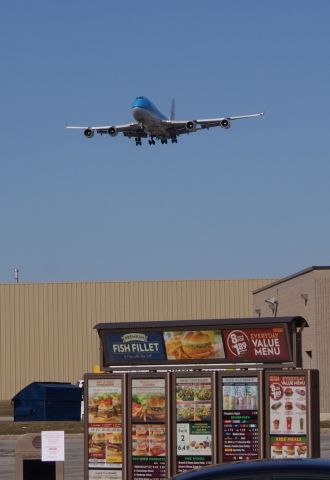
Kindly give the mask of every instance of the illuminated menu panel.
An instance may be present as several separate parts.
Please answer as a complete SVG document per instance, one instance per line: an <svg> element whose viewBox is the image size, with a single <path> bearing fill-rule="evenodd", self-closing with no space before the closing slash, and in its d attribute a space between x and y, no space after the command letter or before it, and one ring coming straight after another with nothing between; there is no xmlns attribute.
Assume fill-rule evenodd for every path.
<svg viewBox="0 0 330 480"><path fill-rule="evenodd" d="M132 429L131 433L132 449L132 479L157 479L166 478L166 411L165 382L165 378L138 378L132 380L132 396L131 400L132 408L131 414L132 418Z"/></svg>
<svg viewBox="0 0 330 480"><path fill-rule="evenodd" d="M88 459L89 479L96 480L106 478L117 480L122 480L123 446L122 417L122 380L119 378L105 378L88 379Z"/></svg>
<svg viewBox="0 0 330 480"><path fill-rule="evenodd" d="M270 442L271 458L303 458L308 456L307 427L307 392L306 377L302 375L289 375L278 374L269 376L268 392L269 396Z"/></svg>
<svg viewBox="0 0 330 480"><path fill-rule="evenodd" d="M259 430L258 425L259 419L258 404L259 386L257 377L224 377L222 380L222 401L223 405L222 416L222 462L228 462L242 460L256 459L259 455Z"/></svg>
<svg viewBox="0 0 330 480"><path fill-rule="evenodd" d="M176 459L177 473L212 464L212 429L211 425L212 411L212 386L210 377L185 377L181 378L176 378L175 397L176 395L176 422L177 444Z"/></svg>

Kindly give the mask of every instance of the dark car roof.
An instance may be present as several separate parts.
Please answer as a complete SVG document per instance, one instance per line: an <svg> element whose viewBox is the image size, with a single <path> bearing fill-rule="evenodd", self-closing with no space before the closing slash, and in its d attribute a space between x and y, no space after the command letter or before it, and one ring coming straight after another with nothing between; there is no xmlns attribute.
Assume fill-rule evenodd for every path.
<svg viewBox="0 0 330 480"><path fill-rule="evenodd" d="M202 479L225 478L226 475L262 473L279 472L289 472L291 471L296 473L303 472L319 472L327 473L330 480L330 460L320 459L294 459L272 460L258 460L215 465L179 474L172 477L173 479L184 480Z"/></svg>

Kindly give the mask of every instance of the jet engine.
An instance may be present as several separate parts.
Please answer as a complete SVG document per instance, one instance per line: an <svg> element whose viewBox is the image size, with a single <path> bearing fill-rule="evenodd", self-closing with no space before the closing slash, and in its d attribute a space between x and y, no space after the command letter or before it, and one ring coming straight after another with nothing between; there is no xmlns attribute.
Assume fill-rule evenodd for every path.
<svg viewBox="0 0 330 480"><path fill-rule="evenodd" d="M225 118L220 121L220 125L221 127L226 129L230 128L231 124L229 119Z"/></svg>
<svg viewBox="0 0 330 480"><path fill-rule="evenodd" d="M196 122L194 121L188 121L186 124L186 129L189 131L193 131L196 127Z"/></svg>
<svg viewBox="0 0 330 480"><path fill-rule="evenodd" d="M108 133L109 135L113 137L115 137L118 133L117 129L113 126L111 126L110 128L109 126Z"/></svg>
<svg viewBox="0 0 330 480"><path fill-rule="evenodd" d="M85 137L90 138L92 138L94 135L94 131L92 129L88 128L84 130L84 133Z"/></svg>

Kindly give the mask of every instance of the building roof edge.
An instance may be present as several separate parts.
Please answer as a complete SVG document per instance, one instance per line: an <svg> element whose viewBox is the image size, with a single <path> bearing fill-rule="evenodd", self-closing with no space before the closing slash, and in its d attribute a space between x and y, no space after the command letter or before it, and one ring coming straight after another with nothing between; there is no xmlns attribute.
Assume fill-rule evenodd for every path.
<svg viewBox="0 0 330 480"><path fill-rule="evenodd" d="M284 283L292 279L306 274L311 272L315 270L330 270L330 266L312 266L293 274L278 280L267 285L259 288L253 291L252 293L253 295L266 290L282 283Z"/></svg>

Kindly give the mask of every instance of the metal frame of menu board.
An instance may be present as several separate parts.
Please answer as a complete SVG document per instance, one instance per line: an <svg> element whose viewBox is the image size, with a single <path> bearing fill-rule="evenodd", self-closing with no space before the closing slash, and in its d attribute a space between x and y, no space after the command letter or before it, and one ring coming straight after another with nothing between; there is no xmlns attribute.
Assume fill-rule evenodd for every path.
<svg viewBox="0 0 330 480"><path fill-rule="evenodd" d="M265 372L265 376L266 448L265 457L270 458L293 458L320 457L319 388L319 370L289 370L270 370Z"/></svg>
<svg viewBox="0 0 330 480"><path fill-rule="evenodd" d="M264 454L263 427L264 422L263 401L263 372L259 370L234 370L230 372L218 372L217 390L218 404L218 421L219 435L218 446L219 462L226 462L259 458L263 458ZM228 448L235 448L234 442L236 438L241 444L236 445L236 452L231 452L227 455L234 457L230 460L226 459L223 451L225 430L224 422L228 428L227 435L229 439ZM239 385L247 378L252 379L257 378L258 389L257 395L253 395L252 388L255 384L247 385L250 383L245 381L245 385ZM257 457L253 452L249 455L246 453L242 452L247 443L252 448L258 448ZM257 423L258 433L257 438L254 438L254 433L255 423L253 418L255 414L257 410ZM225 385L224 379L232 379L232 384ZM227 422L224 418L223 411L227 412ZM244 415L244 411L252 413ZM248 437L244 440L244 434ZM226 391L222 387L227 387ZM225 400L228 404L224 405ZM244 388L250 386L250 389ZM250 432L248 425L250 425Z"/></svg>
<svg viewBox="0 0 330 480"><path fill-rule="evenodd" d="M84 377L84 480L94 480L94 478L100 478L97 472L111 472L113 476L114 480L127 480L127 466L126 462L127 454L127 374L109 374L105 373L97 374L86 373ZM90 455L98 456L98 448L105 448L104 461L94 466L89 464ZM116 464L120 465L120 451L121 453L121 468L116 468ZM90 451L94 446L95 452ZM104 445L101 447L98 441Z"/></svg>
<svg viewBox="0 0 330 480"><path fill-rule="evenodd" d="M172 402L171 406L172 416L172 442L171 446L172 450L172 466L173 474L179 473L177 456L178 447L187 449L187 455L182 455L187 463L191 462L191 468L196 468L207 465L200 457L200 461L187 458L196 457L211 456L211 464L216 462L217 442L216 421L217 417L216 384L216 372L194 371L196 372L181 372L172 373ZM178 416L179 410L178 406L177 391L178 379L186 380L187 392L183 394L180 407L181 412L190 407L191 411L187 412L187 421L182 417L178 421ZM211 397L206 399L199 398L197 391L198 383L193 381L200 379L209 379L210 383ZM209 419L203 421L203 418L196 420L196 416L197 408L207 404L209 399L211 406L211 414ZM182 432L177 435L177 425L182 425ZM211 455L203 455L204 449L211 450ZM181 392L184 392L184 386L185 382L182 382ZM203 388L199 390L203 393ZM196 453L192 451L195 449Z"/></svg>
<svg viewBox="0 0 330 480"><path fill-rule="evenodd" d="M170 443L171 439L170 406L170 373L132 373L128 374L127 387L127 416L128 440L127 453L128 457L127 475L130 480L134 480L134 468L139 468L139 479L144 468L149 473L146 478L155 479L168 478L170 474L171 458L171 452ZM149 476L153 469L153 464L157 468L157 457L161 458L165 457L165 471L157 476ZM164 394L161 392L162 388L159 384L157 386L157 380L164 380ZM134 462L140 462L140 465L134 465ZM163 397L165 399L165 403L161 401ZM133 456L137 458L133 462ZM157 396L161 399L157 401Z"/></svg>

